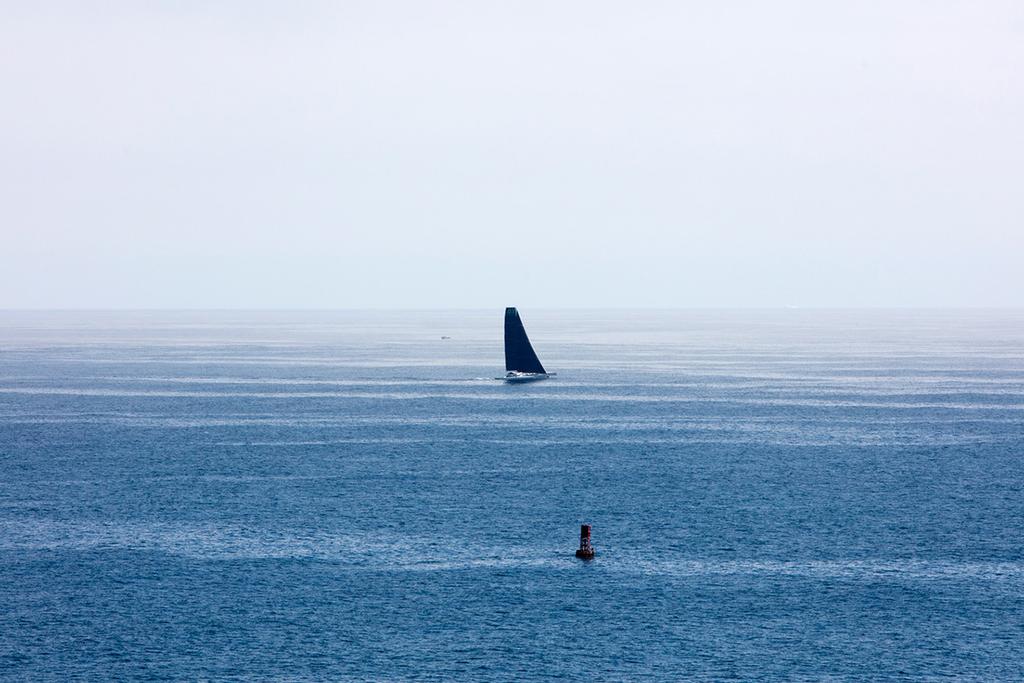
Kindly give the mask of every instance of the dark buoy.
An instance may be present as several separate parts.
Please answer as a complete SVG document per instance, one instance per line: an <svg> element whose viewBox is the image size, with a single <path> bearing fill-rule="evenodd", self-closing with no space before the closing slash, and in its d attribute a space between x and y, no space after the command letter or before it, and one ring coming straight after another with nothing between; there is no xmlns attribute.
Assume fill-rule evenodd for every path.
<svg viewBox="0 0 1024 683"><path fill-rule="evenodd" d="M580 559L587 560L593 559L595 555L595 551L591 543L591 525L587 524L582 524L580 530L580 547L575 551L575 556Z"/></svg>

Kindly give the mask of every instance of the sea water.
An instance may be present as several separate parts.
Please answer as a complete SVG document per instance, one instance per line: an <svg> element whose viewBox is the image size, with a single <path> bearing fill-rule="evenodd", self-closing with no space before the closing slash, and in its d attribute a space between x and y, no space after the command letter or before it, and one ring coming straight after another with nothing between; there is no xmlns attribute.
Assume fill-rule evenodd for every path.
<svg viewBox="0 0 1024 683"><path fill-rule="evenodd" d="M502 384L502 308L472 312L145 312L0 313L0 678L8 680L132 679L425 680L1022 680L1024 673L1024 311L521 311L539 356L557 378L524 385ZM580 523L592 523L596 560L574 559Z"/></svg>

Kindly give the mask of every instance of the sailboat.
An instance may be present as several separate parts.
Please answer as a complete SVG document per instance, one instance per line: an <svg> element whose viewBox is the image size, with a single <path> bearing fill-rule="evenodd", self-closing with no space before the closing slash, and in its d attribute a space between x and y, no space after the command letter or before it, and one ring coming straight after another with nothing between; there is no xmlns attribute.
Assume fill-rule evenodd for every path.
<svg viewBox="0 0 1024 683"><path fill-rule="evenodd" d="M507 307L505 313L504 338L506 373L505 377L495 378L510 383L519 383L540 380L553 376L557 373L547 373L537 356L530 342L516 307Z"/></svg>

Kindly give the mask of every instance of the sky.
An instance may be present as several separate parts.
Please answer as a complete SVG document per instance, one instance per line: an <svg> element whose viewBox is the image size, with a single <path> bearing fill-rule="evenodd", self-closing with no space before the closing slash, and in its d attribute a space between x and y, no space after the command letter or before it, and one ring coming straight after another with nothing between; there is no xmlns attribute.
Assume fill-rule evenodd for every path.
<svg viewBox="0 0 1024 683"><path fill-rule="evenodd" d="M792 2L344 2L49 2L4 3L0 25L0 308L329 308L1021 306L1024 282L1024 3L1013 1Z"/></svg>

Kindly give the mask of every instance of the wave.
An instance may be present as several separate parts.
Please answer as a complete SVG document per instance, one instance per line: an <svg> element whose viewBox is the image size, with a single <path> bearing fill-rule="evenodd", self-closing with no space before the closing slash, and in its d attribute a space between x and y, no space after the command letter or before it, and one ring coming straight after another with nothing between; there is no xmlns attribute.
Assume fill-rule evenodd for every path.
<svg viewBox="0 0 1024 683"><path fill-rule="evenodd" d="M688 557L681 551L652 559L649 553L604 546L596 562L584 566L572 557L571 550L551 544L506 544L497 552L493 545L480 542L453 543L423 534L401 534L379 530L363 533L332 533L320 530L296 532L261 530L235 525L166 523L135 524L69 523L40 520L29 522L5 522L0 525L0 551L152 551L209 561L266 560L315 560L380 571L460 571L493 568L542 568L572 570L584 567L592 571L681 578L708 576L759 576L886 581L978 580L1024 582L1024 561L967 561L948 559L861 558L851 559L728 559Z"/></svg>
<svg viewBox="0 0 1024 683"><path fill-rule="evenodd" d="M550 392L536 390L494 393L416 392L316 392L187 391L159 390L81 389L58 387L2 387L0 394L41 395L89 397L158 398L248 398L270 400L295 399L382 400L409 401L416 400L455 399L465 401L499 401L512 402L535 401L641 403L718 404L835 408L874 408L908 410L925 409L950 409L964 411L1000 410L1007 411L1024 410L1024 403L915 401L876 401L847 398L831 400L807 398L752 398L721 396L664 396Z"/></svg>

